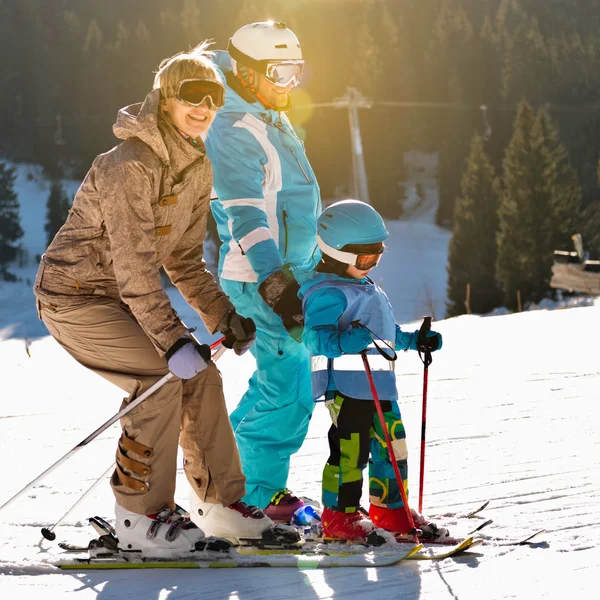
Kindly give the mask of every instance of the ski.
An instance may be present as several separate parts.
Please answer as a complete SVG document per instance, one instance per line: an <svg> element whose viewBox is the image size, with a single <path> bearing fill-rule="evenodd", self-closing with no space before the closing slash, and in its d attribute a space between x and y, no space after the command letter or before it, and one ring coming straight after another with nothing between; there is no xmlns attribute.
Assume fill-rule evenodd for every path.
<svg viewBox="0 0 600 600"><path fill-rule="evenodd" d="M486 500L485 502L473 509L465 513L455 512L448 512L431 516L435 519L436 518L440 519L447 518L458 518L463 519L482 518L480 514L483 511L489 506L491 500Z"/></svg>
<svg viewBox="0 0 600 600"><path fill-rule="evenodd" d="M468 535L472 535L475 533L479 532L486 527L492 524L494 520L490 519L489 519L468 533Z"/></svg>
<svg viewBox="0 0 600 600"><path fill-rule="evenodd" d="M456 557L481 544L483 540L479 538L468 537L460 543L447 550L441 552L437 549L433 548L427 548L420 552L414 554L409 557L412 560L441 560L452 557Z"/></svg>
<svg viewBox="0 0 600 600"><path fill-rule="evenodd" d="M489 519L471 531L466 534L466 536L456 537L450 537L435 539L422 539L420 540L423 544L455 546L463 543L465 539L474 536L475 533L479 533L486 527L494 522L490 519ZM397 541L401 543L411 543L413 540L412 536L405 534L399 534L395 536Z"/></svg>
<svg viewBox="0 0 600 600"><path fill-rule="evenodd" d="M491 537L493 536L482 537L484 543L491 545L504 546L524 546L537 543L541 543L537 538L541 535L548 532L544 529L541 529L522 538L510 539L499 537Z"/></svg>
<svg viewBox="0 0 600 600"><path fill-rule="evenodd" d="M253 555L274 556L287 554L304 555L314 554L332 556L358 556L368 554L384 556L391 551L395 552L393 546L388 545L375 547L358 544L338 543L327 543L313 544L307 543L301 548L293 550L270 550L252 547L240 547L236 548L237 553L253 556ZM440 560L458 555L483 543L481 538L469 537L463 540L451 540L452 547L439 552L437 548L427 547L422 543L418 546L422 551L412 553L407 559L416 560ZM399 544L412 543L411 539L399 540Z"/></svg>
<svg viewBox="0 0 600 600"><path fill-rule="evenodd" d="M474 518L488 506L490 502L490 500L485 501L485 502L475 509L471 511L465 515L465 518Z"/></svg>
<svg viewBox="0 0 600 600"><path fill-rule="evenodd" d="M241 555L232 550L228 557L173 560L136 557L130 557L121 555L107 558L84 558L57 562L56 566L63 570L85 571L92 570L177 568L182 569L217 568L260 568L264 567L287 568L295 568L301 570L353 567L364 568L376 568L392 566L412 557L421 550L423 546L419 545L406 550L385 554L372 552L342 556L295 554L282 554L266 556L256 555Z"/></svg>

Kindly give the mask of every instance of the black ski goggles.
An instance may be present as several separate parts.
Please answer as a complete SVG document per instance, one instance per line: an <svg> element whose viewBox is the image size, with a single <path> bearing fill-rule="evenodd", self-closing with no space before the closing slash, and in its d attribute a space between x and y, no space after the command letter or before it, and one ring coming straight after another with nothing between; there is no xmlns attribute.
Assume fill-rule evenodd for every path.
<svg viewBox="0 0 600 600"><path fill-rule="evenodd" d="M219 82L214 80L196 79L184 79L179 82L177 86L175 97L180 103L193 107L200 107L205 101L210 109L217 110L223 107L225 102L225 87Z"/></svg>

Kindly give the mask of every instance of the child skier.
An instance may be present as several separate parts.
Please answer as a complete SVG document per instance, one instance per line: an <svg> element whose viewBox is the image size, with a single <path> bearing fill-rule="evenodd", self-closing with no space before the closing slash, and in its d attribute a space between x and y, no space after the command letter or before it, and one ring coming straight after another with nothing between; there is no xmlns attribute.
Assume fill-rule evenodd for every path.
<svg viewBox="0 0 600 600"><path fill-rule="evenodd" d="M360 353L366 351L401 475L407 493L407 451L405 432L397 402L396 380L392 362L378 352L374 342L393 356L392 350L415 350L419 331L404 333L395 322L392 308L384 291L367 277L368 272L377 265L384 250L384 241L389 234L382 218L371 206L359 201L347 200L333 204L323 211L318 220L317 241L322 253L321 262L300 290L305 320L303 340L312 354L313 400L324 396L333 422L329 432L330 455L323 472L323 509L322 520L324 537L364 542L375 526L396 534L406 534L411 529L385 441ZM447 536L447 532L413 511L412 516L424 539ZM362 475L368 461L369 469L370 521L359 509L363 482ZM438 332L428 331L426 341L427 349L432 352L442 348L442 337Z"/></svg>

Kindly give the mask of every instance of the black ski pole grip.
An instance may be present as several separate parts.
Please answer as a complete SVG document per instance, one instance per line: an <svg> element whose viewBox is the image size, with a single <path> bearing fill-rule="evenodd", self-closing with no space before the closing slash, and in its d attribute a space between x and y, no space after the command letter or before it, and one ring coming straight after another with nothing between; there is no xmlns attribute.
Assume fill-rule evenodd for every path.
<svg viewBox="0 0 600 600"><path fill-rule="evenodd" d="M428 332L431 331L432 316L423 316L423 322L419 330L417 341L417 349L420 356L422 352L425 356L424 360L421 356L421 358L426 368L430 365L432 361L431 353L428 348L426 342Z"/></svg>
<svg viewBox="0 0 600 600"><path fill-rule="evenodd" d="M423 317L423 322L419 330L417 342L418 351L422 352L426 351L426 340L427 334L431 329L432 317L428 316Z"/></svg>

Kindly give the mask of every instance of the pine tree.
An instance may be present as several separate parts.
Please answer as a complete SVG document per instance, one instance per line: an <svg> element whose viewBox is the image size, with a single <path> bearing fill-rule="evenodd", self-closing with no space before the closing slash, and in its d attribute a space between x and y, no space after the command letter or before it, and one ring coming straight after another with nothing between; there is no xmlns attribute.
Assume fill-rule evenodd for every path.
<svg viewBox="0 0 600 600"><path fill-rule="evenodd" d="M499 210L500 228L498 239L498 274L503 283L506 305L515 309L519 290L522 303L538 302L549 293L553 251L558 243L565 247L578 220L581 191L575 174L569 163L566 152L558 137L558 133L545 110L540 109L534 119L531 107L524 101L520 104L512 139L506 152L504 163L504 192Z"/></svg>
<svg viewBox="0 0 600 600"><path fill-rule="evenodd" d="M488 312L499 305L501 298L501 293L496 280L496 237L498 226L498 217L497 212L500 195L499 181L495 176L494 169L485 152L483 139L477 133L472 140L466 170L463 175L461 184L462 196L456 200L452 236L449 247L447 315L453 316L465 313L467 283L470 288L470 296L469 305L472 312L480 314Z"/></svg>
<svg viewBox="0 0 600 600"><path fill-rule="evenodd" d="M469 151L469 136L465 135L465 131L473 131L474 127L480 126L480 122L476 122L472 115L465 113L453 119L445 129L446 135L439 148L438 186L439 192L439 202L436 214L436 224L447 227L451 222L456 198L461 195L461 174L464 168L464 163ZM480 116L473 112L473 115Z"/></svg>
<svg viewBox="0 0 600 600"><path fill-rule="evenodd" d="M58 231L65 222L67 217L70 206L69 202L62 184L59 180L54 180L51 185L51 188L47 203L45 230L47 237L47 244L49 245Z"/></svg>
<svg viewBox="0 0 600 600"><path fill-rule="evenodd" d="M0 279L7 281L15 281L16 277L8 271L7 265L16 259L19 249L17 243L23 236L23 231L20 225L19 208L18 198L14 190L15 176L15 172L13 168L8 168L5 164L0 162Z"/></svg>
<svg viewBox="0 0 600 600"><path fill-rule="evenodd" d="M587 205L584 211L582 211L581 228L583 235L584 248L589 254L589 258L596 260L600 258L600 199L595 199ZM597 180L600 185L600 160L597 165Z"/></svg>
<svg viewBox="0 0 600 600"><path fill-rule="evenodd" d="M362 90L374 90L382 74L381 61L381 53L378 42L372 32L371 26L369 22L369 16L368 5L364 10L364 18L358 28L356 40L357 51L352 76L356 85L362 93Z"/></svg>
<svg viewBox="0 0 600 600"><path fill-rule="evenodd" d="M580 218L582 192L576 172L570 162L566 149L560 140L558 128L554 124L549 114L545 109L541 107L538 111L536 118L536 129L542 145L541 150L547 166L544 174L549 193L554 225L553 229L554 235L551 244L554 249L569 249L571 245L571 237L577 230Z"/></svg>
<svg viewBox="0 0 600 600"><path fill-rule="evenodd" d="M507 307L515 310L517 306L517 292L519 291L523 300L535 299L533 283L538 273L534 273L536 257L535 247L536 233L540 223L546 217L542 214L535 214L533 197L536 191L541 185L541 172L536 172L532 166L531 136L534 120L533 111L527 101L523 100L519 105L517 116L514 125L512 138L506 150L503 166L503 192L499 208L499 222L497 266L497 272L504 291L504 301Z"/></svg>

